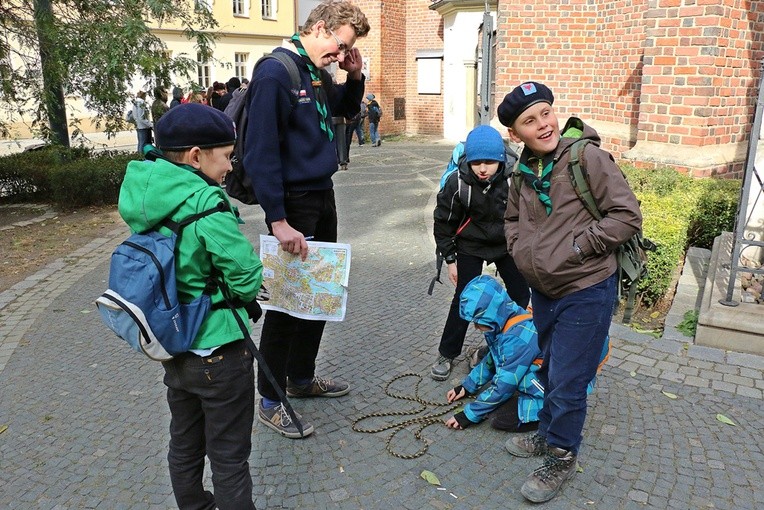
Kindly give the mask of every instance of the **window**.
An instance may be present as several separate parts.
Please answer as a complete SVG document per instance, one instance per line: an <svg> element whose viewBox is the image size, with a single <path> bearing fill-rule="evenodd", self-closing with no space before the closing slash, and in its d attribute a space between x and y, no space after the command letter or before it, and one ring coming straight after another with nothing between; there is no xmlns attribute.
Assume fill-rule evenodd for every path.
<svg viewBox="0 0 764 510"><path fill-rule="evenodd" d="M249 54L247 53L235 53L234 72L236 77L240 79L249 78L248 67L247 62L248 64Z"/></svg>
<svg viewBox="0 0 764 510"><path fill-rule="evenodd" d="M269 19L274 20L276 17L276 0L261 0L261 13L263 19Z"/></svg>
<svg viewBox="0 0 764 510"><path fill-rule="evenodd" d="M203 59L202 55L199 51L197 54L197 82L201 87L208 88L210 85L210 69L208 61Z"/></svg>
<svg viewBox="0 0 764 510"><path fill-rule="evenodd" d="M232 0L232 7L234 16L245 17L249 17L249 0Z"/></svg>
<svg viewBox="0 0 764 510"><path fill-rule="evenodd" d="M417 67L417 92L420 94L441 94L441 80L443 53L443 50L418 50L416 55Z"/></svg>

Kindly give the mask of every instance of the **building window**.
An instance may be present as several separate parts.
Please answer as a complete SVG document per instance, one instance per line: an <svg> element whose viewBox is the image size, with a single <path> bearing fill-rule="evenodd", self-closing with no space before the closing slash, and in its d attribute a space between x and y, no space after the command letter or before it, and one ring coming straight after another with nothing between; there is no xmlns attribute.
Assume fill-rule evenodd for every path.
<svg viewBox="0 0 764 510"><path fill-rule="evenodd" d="M233 12L234 16L243 17L249 17L249 0L232 0L232 4Z"/></svg>
<svg viewBox="0 0 764 510"><path fill-rule="evenodd" d="M443 53L443 50L418 50L416 55L417 67L417 90L418 94L441 94L441 80Z"/></svg>
<svg viewBox="0 0 764 510"><path fill-rule="evenodd" d="M276 0L261 0L261 13L263 19L270 19L272 20L276 18Z"/></svg>
<svg viewBox="0 0 764 510"><path fill-rule="evenodd" d="M202 55L199 51L197 54L197 84L204 88L208 88L210 85L210 68L208 60L203 59Z"/></svg>
<svg viewBox="0 0 764 510"><path fill-rule="evenodd" d="M249 57L249 53L235 53L235 59L234 68L235 76L241 79L245 78L249 78L248 67L247 65Z"/></svg>

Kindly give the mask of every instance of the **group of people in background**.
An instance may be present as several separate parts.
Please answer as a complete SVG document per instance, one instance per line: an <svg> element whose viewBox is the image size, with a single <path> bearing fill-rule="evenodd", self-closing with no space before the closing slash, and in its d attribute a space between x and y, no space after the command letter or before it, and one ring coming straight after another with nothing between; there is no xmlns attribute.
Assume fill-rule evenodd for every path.
<svg viewBox="0 0 764 510"><path fill-rule="evenodd" d="M168 105L168 93L165 87L158 86L154 88L153 93L154 100L149 107L147 103L147 94L144 90L137 92L131 108L132 118L135 124L137 133L138 150L140 154L145 145L153 142L153 127L167 111L181 104L192 103L197 103L213 107L223 112L235 94L244 93L250 81L245 78L241 80L237 77L232 77L226 83L216 82L205 91L192 88L186 95L181 87L172 87L172 99Z"/></svg>

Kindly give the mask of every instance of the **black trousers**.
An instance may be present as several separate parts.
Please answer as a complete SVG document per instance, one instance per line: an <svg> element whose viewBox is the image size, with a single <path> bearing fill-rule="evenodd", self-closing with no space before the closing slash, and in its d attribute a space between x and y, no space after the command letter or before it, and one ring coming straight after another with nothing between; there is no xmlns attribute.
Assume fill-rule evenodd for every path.
<svg viewBox="0 0 764 510"><path fill-rule="evenodd" d="M297 318L282 312L269 310L265 313L259 349L282 390L285 390L287 377L294 379L309 379L315 375L315 363L326 321L309 320ZM332 189L326 190L302 192L287 192L284 200L288 224L306 236L313 236L314 241L337 242L337 217L334 193ZM262 397L278 401L279 397L260 369L258 369L258 389Z"/></svg>
<svg viewBox="0 0 764 510"><path fill-rule="evenodd" d="M470 281L481 274L485 260L481 257L462 253L457 253L457 284L439 346L439 353L446 358L452 359L461 354L466 333L470 323L459 316L460 295ZM509 295L519 306L526 308L530 299L530 292L527 282L519 272L511 256L507 255L493 262L497 269L507 289Z"/></svg>

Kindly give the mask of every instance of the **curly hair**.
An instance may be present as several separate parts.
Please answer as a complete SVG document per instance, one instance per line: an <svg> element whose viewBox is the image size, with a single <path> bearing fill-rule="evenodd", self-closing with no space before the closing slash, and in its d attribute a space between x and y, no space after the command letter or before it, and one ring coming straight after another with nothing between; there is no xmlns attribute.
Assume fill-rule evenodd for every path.
<svg viewBox="0 0 764 510"><path fill-rule="evenodd" d="M316 23L323 20L328 30L335 30L344 25L348 25L354 30L356 37L365 37L370 30L370 26L366 17L358 7L345 0L327 0L316 7L311 11L301 30L301 35L308 35Z"/></svg>

